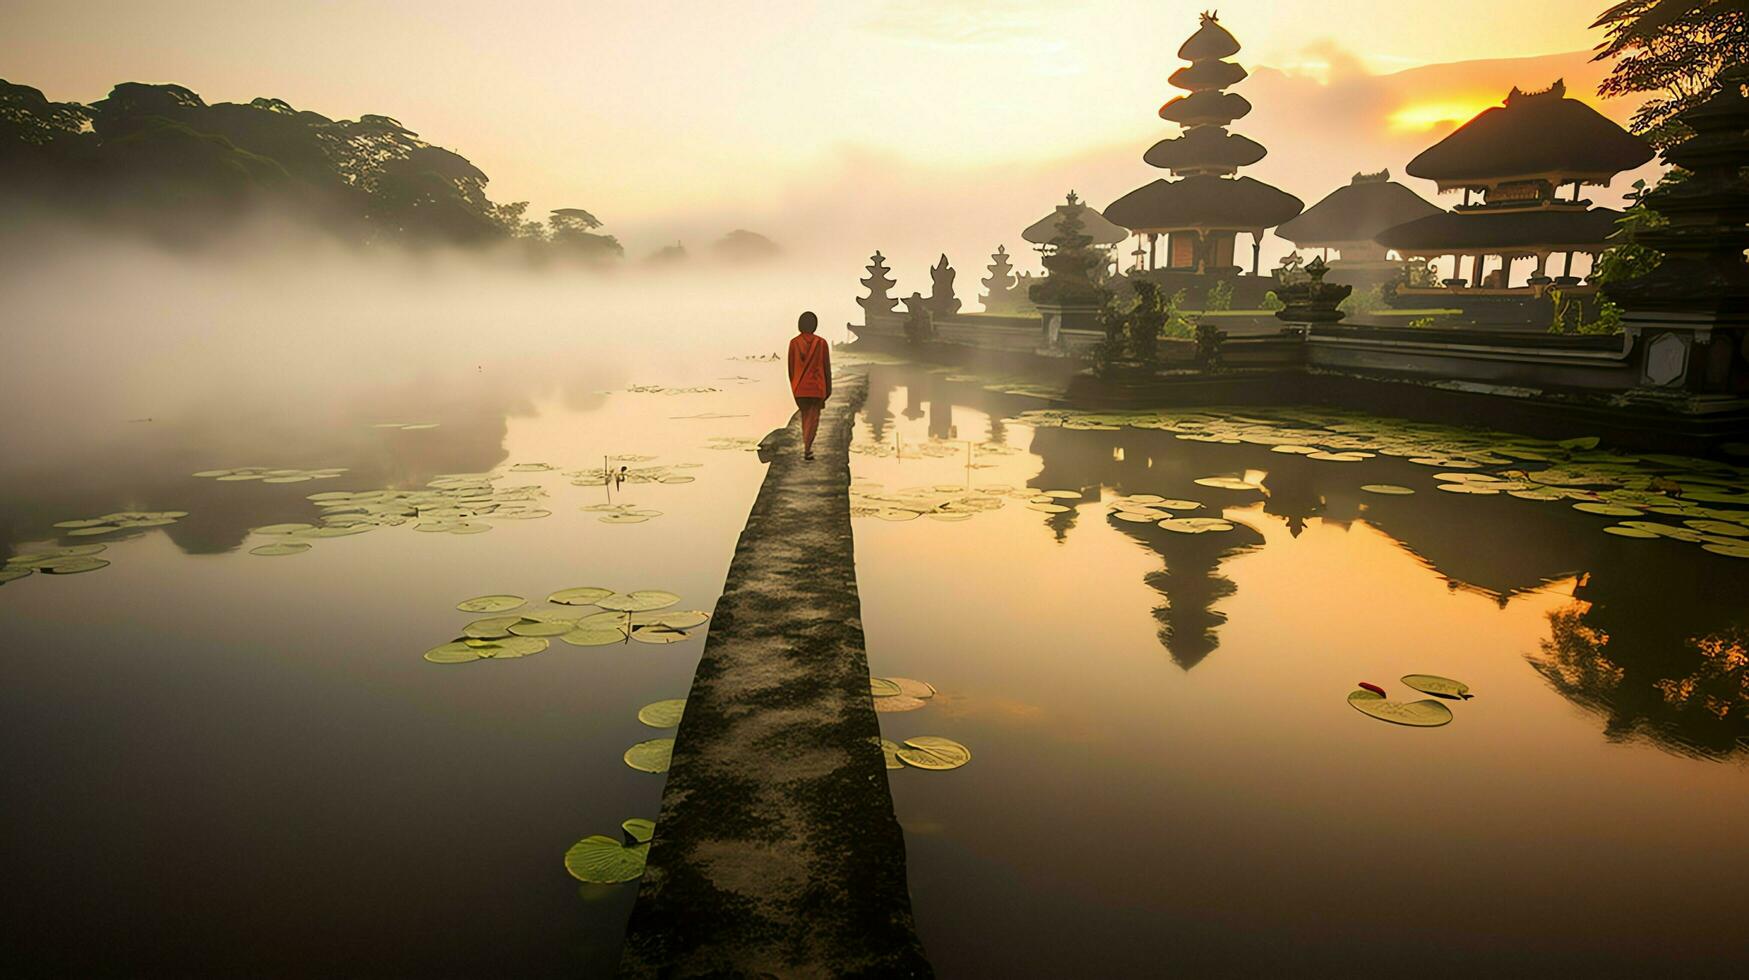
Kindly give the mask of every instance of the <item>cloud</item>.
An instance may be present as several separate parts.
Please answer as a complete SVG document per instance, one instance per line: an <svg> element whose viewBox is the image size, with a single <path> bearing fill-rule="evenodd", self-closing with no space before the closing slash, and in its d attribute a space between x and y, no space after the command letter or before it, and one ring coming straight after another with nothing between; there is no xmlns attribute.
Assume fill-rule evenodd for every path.
<svg viewBox="0 0 1749 980"><path fill-rule="evenodd" d="M974 0L886 0L862 28L868 32L900 41L941 45L1022 48L1037 52L1057 52L1063 49L1061 42L1050 37L1049 6L1041 0L1015 0L1000 7Z"/></svg>

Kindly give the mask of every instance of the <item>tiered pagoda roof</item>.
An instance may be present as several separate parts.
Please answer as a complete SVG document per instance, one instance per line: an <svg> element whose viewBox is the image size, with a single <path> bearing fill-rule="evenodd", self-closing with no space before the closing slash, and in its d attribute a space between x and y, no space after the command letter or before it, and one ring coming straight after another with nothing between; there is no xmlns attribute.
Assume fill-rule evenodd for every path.
<svg viewBox="0 0 1749 980"><path fill-rule="evenodd" d="M1301 247L1339 247L1344 244L1371 243L1383 231L1415 220L1446 215L1438 206L1427 201L1402 184L1391 181L1388 170L1370 174L1356 173L1348 185L1340 187L1303 213L1279 226L1275 234Z"/></svg>
<svg viewBox="0 0 1749 980"><path fill-rule="evenodd" d="M1239 168L1260 161L1268 151L1255 141L1227 132L1227 125L1249 113L1251 104L1241 96L1223 90L1247 77L1244 67L1225 60L1241 50L1238 41L1209 13L1203 14L1199 30L1180 47L1177 55L1191 64L1172 73L1170 84L1189 93L1165 103L1158 115L1185 128L1183 135L1160 141L1143 155L1145 163L1168 170L1180 180L1157 180L1118 199L1107 208L1104 215L1118 225L1142 234L1179 230L1261 232L1299 214L1303 205L1297 198L1254 179L1234 176Z"/></svg>

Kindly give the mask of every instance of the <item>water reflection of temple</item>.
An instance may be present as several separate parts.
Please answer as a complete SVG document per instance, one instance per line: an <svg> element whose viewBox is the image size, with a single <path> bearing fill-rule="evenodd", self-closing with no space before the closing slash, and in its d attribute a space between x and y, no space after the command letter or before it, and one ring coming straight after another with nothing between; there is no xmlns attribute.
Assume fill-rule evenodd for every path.
<svg viewBox="0 0 1749 980"><path fill-rule="evenodd" d="M1267 454L1262 514L1297 534L1314 519L1328 526L1361 521L1390 538L1451 587L1488 596L1499 603L1573 579L1575 603L1551 616L1549 638L1527 659L1560 695L1604 717L1603 730L1610 739L1643 739L1671 751L1716 758L1749 752L1749 609L1749 568L1677 542L1631 542L1601 534L1596 519L1557 502L1541 503L1507 497L1420 493L1407 497L1366 494L1359 486L1382 480L1379 467L1406 463L1335 464L1288 454ZM1160 431L1127 428L1115 431L1042 428L1033 431L1031 449L1042 464L1034 488L1174 494L1200 477L1260 465L1261 447L1187 442ZM1145 579L1165 600L1157 610L1161 640L1174 661L1188 670L1217 650L1224 616L1219 607L1237 588L1221 571L1227 561L1262 546L1263 536L1251 528L1204 535L1173 534L1149 524L1109 521L1112 526L1162 558L1163 567ZM933 400L970 407L996 418L1038 406L909 368L879 368L873 373L871 405L882 406L891 387L912 382ZM1060 539L1099 510L1084 509L1039 517Z"/></svg>

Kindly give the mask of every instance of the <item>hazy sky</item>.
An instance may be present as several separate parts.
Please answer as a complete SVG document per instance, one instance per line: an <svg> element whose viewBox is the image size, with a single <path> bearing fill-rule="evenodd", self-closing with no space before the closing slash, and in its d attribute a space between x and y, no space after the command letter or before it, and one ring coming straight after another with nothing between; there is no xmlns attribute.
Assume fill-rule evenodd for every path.
<svg viewBox="0 0 1749 980"><path fill-rule="evenodd" d="M894 174L972 188L1014 174L1066 171L1077 160L1110 155L1134 169L1084 193L1109 197L1158 175L1138 160L1147 145L1173 131L1154 112L1169 96L1176 49L1214 0L1006 0L864 0L860 2L649 0L510 0L496 4L442 0L168 0L153 4L60 0L7 0L0 38L0 74L61 99L94 100L120 80L181 82L212 102L271 96L332 116L390 114L433 142L457 149L491 175L494 199L589 208L632 241L685 233L702 214L721 224L782 224L798 207L835 207L834 196L861 193L848 179L874 181L867 194L889 193ZM1287 188L1314 202L1326 174L1395 165L1372 142L1416 148L1438 137L1442 118L1472 113L1504 93L1501 71L1449 72L1410 86L1365 83L1422 66L1581 52L1599 39L1587 26L1607 0L1472 0L1466 3L1359 0L1325 3L1226 0L1218 8L1254 78L1239 88L1260 110L1234 128L1264 140L1282 167L1301 138L1319 141L1318 179ZM1331 130L1344 132L1351 159L1328 160ZM1365 91L1352 107L1328 97L1358 82ZM1045 212L1049 200L1027 200L1015 213ZM1554 79L1534 74L1521 84L1539 88Z"/></svg>

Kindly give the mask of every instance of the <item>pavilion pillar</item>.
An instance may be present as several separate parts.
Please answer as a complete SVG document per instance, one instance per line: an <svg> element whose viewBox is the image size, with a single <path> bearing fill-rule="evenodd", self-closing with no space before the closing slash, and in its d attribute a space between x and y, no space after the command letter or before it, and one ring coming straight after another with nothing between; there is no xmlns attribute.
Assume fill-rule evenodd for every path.
<svg viewBox="0 0 1749 980"><path fill-rule="evenodd" d="M1472 270L1471 283L1472 287L1477 288L1481 286L1483 273L1483 269L1485 262L1486 254L1478 253L1472 257Z"/></svg>
<svg viewBox="0 0 1749 980"><path fill-rule="evenodd" d="M1251 272L1254 277L1260 275L1260 243L1261 234L1254 235L1253 244L1253 260Z"/></svg>
<svg viewBox="0 0 1749 980"><path fill-rule="evenodd" d="M1147 234L1148 242L1148 268L1151 272L1157 268L1157 252L1156 248L1157 244L1158 234L1153 232Z"/></svg>
<svg viewBox="0 0 1749 980"><path fill-rule="evenodd" d="M1563 277L1571 277L1572 272L1574 252L1570 248L1565 254L1563 272Z"/></svg>

